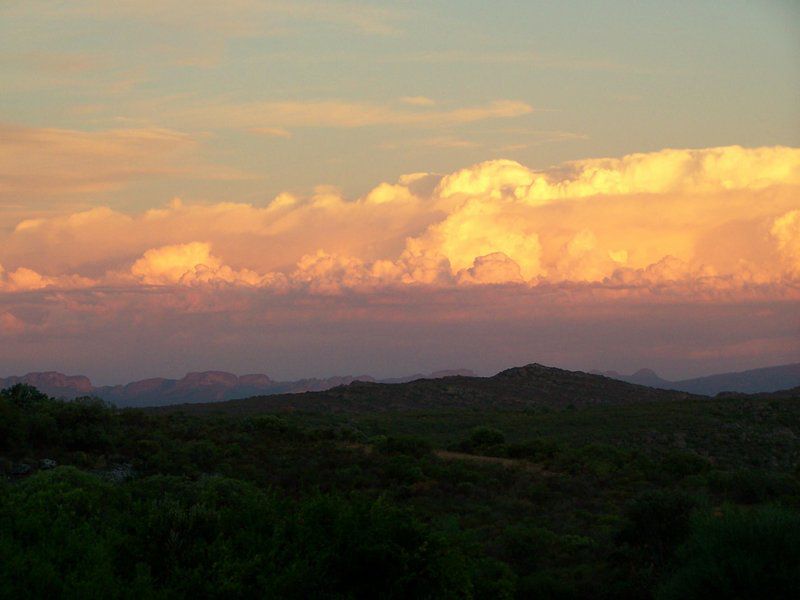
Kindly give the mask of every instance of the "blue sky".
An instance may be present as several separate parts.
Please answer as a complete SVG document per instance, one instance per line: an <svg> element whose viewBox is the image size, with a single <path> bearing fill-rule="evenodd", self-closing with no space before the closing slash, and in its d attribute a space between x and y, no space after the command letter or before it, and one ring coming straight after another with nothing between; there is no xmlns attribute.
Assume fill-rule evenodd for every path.
<svg viewBox="0 0 800 600"><path fill-rule="evenodd" d="M199 140L196 152L209 162L247 173L243 180L199 184L192 176L134 182L110 198L131 209L161 203L174 194L216 201L227 196L265 201L283 190L306 191L317 184L333 184L355 195L406 172L442 172L490 158L509 158L540 168L575 159L675 147L794 144L800 134L800 5L790 1L726 2L343 2L198 2L190 12L182 2L79 2L7 2L0 10L0 64L4 81L0 117L4 123L95 131L125 127L159 127L183 132ZM270 128L283 129L292 136L253 135L247 122L233 122L226 116L234 107L257 103L325 101L368 105L422 113L485 106L502 99L524 103L533 110L523 115L450 123L432 118L424 127L380 122L372 125L284 127L279 117ZM406 97L425 97L436 103L427 107L403 104ZM189 119L186 110L200 113Z"/></svg>

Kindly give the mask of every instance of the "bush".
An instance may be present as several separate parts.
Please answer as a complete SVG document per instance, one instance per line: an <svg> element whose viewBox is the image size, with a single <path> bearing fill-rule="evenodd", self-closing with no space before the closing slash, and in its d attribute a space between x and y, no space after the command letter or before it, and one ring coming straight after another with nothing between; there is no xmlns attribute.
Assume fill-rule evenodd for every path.
<svg viewBox="0 0 800 600"><path fill-rule="evenodd" d="M247 419L246 424L247 428L261 434L278 433L283 433L289 431L289 424L283 419L274 415L259 415Z"/></svg>
<svg viewBox="0 0 800 600"><path fill-rule="evenodd" d="M676 572L658 589L657 598L664 600L700 598L756 598L785 599L796 598L800 585L800 515L781 508L768 506L755 509L742 509L728 508L720 514L705 514L693 520L691 537L679 553L680 562Z"/></svg>
<svg viewBox="0 0 800 600"><path fill-rule="evenodd" d="M782 496L797 494L800 489L800 483L789 475L753 469L743 469L731 472L713 472L709 478L709 485L716 492L724 495L728 500L745 504L755 504L774 500Z"/></svg>
<svg viewBox="0 0 800 600"><path fill-rule="evenodd" d="M388 454L398 454L416 457L422 457L430 454L432 449L431 444L427 441L419 438L408 436L389 436L381 439L379 444L377 445L377 449Z"/></svg>
<svg viewBox="0 0 800 600"><path fill-rule="evenodd" d="M709 463L707 459L693 452L671 451L662 458L659 465L659 471L676 479L681 479L688 476L700 474L709 467Z"/></svg>
<svg viewBox="0 0 800 600"><path fill-rule="evenodd" d="M473 578L480 565L461 550L457 533L434 532L429 526L389 502L362 497L321 494L295 502L280 499L245 482L219 477L206 477L194 482L180 477L158 476L117 485L66 466L34 475L16 485L0 484L0 597L209 597L232 598L269 597L413 598L430 597L470 597L474 587Z"/></svg>
<svg viewBox="0 0 800 600"><path fill-rule="evenodd" d="M505 441L505 437L503 433L497 429L491 427L481 426L473 429L467 439L458 444L457 449L461 451L471 453L481 451L486 451L494 447L502 445Z"/></svg>
<svg viewBox="0 0 800 600"><path fill-rule="evenodd" d="M559 451L559 447L556 441L544 438L537 438L522 443L512 444L508 444L506 448L506 454L509 458L520 459L527 459L537 461L543 461L552 459Z"/></svg>
<svg viewBox="0 0 800 600"><path fill-rule="evenodd" d="M634 548L640 553L640 560L655 565L663 564L671 557L675 550L686 538L689 532L691 514L697 504L695 500L684 493L671 491L649 491L639 495L626 508L624 514L625 522L617 536L617 540Z"/></svg>

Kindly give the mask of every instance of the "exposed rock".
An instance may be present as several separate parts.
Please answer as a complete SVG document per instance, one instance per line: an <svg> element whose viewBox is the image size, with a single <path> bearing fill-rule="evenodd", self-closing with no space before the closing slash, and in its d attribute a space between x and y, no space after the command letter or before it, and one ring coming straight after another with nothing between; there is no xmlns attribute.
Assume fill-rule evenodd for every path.
<svg viewBox="0 0 800 600"><path fill-rule="evenodd" d="M32 472L32 467L25 463L16 463L11 466L10 475L16 477L20 477L28 475Z"/></svg>
<svg viewBox="0 0 800 600"><path fill-rule="evenodd" d="M57 397L73 398L91 394L95 389L88 377L80 375L70 376L56 372L33 372L22 376L13 376L5 378L0 378L0 388L10 387L19 383L30 385L49 395Z"/></svg>
<svg viewBox="0 0 800 600"><path fill-rule="evenodd" d="M119 463L112 466L109 470L105 471L105 477L110 480L116 483L120 483L132 478L136 475L132 465L128 463Z"/></svg>
<svg viewBox="0 0 800 600"><path fill-rule="evenodd" d="M45 458L40 461L40 468L43 470L47 470L55 468L57 466L57 462L53 459Z"/></svg>

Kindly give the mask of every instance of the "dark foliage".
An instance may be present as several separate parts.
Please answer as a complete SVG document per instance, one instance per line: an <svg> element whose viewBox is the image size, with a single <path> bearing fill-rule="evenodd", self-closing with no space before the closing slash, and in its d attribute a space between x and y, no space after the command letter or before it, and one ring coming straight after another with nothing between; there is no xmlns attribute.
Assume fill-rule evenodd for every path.
<svg viewBox="0 0 800 600"><path fill-rule="evenodd" d="M20 384L0 393L0 597L160 598L186 597L489 598L605 598L790 597L800 584L800 484L798 480L800 404L796 399L730 399L501 411L458 409L425 412L297 413L237 415L119 411L92 397L62 403Z"/></svg>

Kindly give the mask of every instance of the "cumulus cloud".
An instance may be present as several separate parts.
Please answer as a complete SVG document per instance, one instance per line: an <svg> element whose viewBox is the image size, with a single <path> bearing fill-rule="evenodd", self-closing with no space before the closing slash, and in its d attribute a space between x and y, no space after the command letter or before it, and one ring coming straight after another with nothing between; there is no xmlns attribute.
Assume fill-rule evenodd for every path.
<svg viewBox="0 0 800 600"><path fill-rule="evenodd" d="M15 270L5 276L5 289L32 289L66 284L64 277L83 277L76 286L91 280L107 284L177 286L234 285L282 292L293 289L323 294L412 286L546 285L588 285L611 290L674 287L690 298L702 289L730 292L761 286L776 297L797 293L800 259L800 149L780 147L748 149L737 146L699 150L672 150L614 158L577 161L539 172L509 160L488 161L443 176L416 172L378 185L359 199L345 199L338 190L322 186L307 196L285 193L262 205L240 203L192 204L178 201L131 216L103 207L55 217L26 219L2 237L0 259Z"/></svg>
<svg viewBox="0 0 800 600"><path fill-rule="evenodd" d="M776 239L783 258L787 266L788 270L796 275L800 275L800 209L787 212L787 213L776 218L771 229L771 233Z"/></svg>
<svg viewBox="0 0 800 600"><path fill-rule="evenodd" d="M563 199L605 195L708 193L733 190L757 190L776 185L800 185L800 150L782 147L757 148L753 149L731 146L697 150L664 150L659 152L631 154L622 158L592 159L572 162L551 171L541 172L532 171L514 161L502 160L491 161L453 173L443 180L440 189L441 196L468 195L490 195L496 198L506 196L527 204L537 205Z"/></svg>
<svg viewBox="0 0 800 600"><path fill-rule="evenodd" d="M255 273L246 269L237 271L222 263L220 259L212 255L210 245L206 243L193 242L186 244L160 247L146 251L131 267L131 274L145 284L186 284L219 282L232 283L242 283L253 285L260 283L261 278Z"/></svg>
<svg viewBox="0 0 800 600"><path fill-rule="evenodd" d="M494 284L524 281L520 267L517 263L501 252L496 252L488 255L475 258L472 267L463 270L458 273L458 283Z"/></svg>
<svg viewBox="0 0 800 600"><path fill-rule="evenodd" d="M19 267L12 271L6 271L0 263L0 292L19 292L39 290L46 288L55 288L76 289L92 287L98 282L91 279L77 275L47 276L26 267Z"/></svg>

